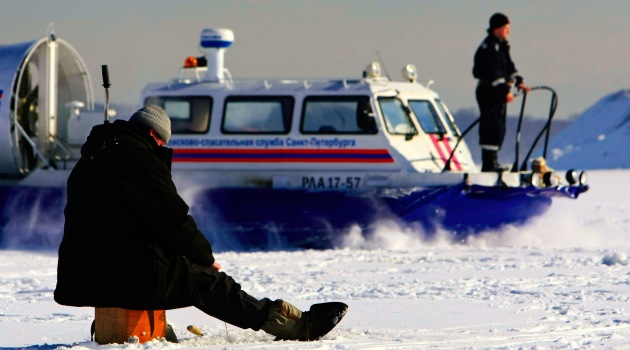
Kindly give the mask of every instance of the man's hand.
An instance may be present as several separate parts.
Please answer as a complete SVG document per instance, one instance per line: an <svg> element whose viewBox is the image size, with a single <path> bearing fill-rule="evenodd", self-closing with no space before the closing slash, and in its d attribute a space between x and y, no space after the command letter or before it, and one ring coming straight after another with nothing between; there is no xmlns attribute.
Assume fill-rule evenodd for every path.
<svg viewBox="0 0 630 350"><path fill-rule="evenodd" d="M510 92L506 96L506 103L509 103L513 101L515 97L514 98L514 94Z"/></svg>
<svg viewBox="0 0 630 350"><path fill-rule="evenodd" d="M522 83L521 83L517 85L517 89L522 90L528 93L529 92L531 91L531 87L527 86Z"/></svg>

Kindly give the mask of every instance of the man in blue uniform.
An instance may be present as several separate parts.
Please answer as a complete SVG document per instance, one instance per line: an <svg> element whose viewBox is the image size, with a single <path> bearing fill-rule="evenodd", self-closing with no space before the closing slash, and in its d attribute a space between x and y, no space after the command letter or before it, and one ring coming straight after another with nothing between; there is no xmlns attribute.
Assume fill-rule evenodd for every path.
<svg viewBox="0 0 630 350"><path fill-rule="evenodd" d="M523 84L523 78L519 75L511 58L507 39L510 32L510 22L508 17L501 13L495 13L490 19L486 37L477 50L474 57L473 75L478 81L476 92L476 97L480 112L479 141L482 152L482 172L506 170L499 165L497 155L504 140L506 129L506 119L507 103L514 101L514 95L511 91L512 85L526 91L530 91L529 87Z"/></svg>

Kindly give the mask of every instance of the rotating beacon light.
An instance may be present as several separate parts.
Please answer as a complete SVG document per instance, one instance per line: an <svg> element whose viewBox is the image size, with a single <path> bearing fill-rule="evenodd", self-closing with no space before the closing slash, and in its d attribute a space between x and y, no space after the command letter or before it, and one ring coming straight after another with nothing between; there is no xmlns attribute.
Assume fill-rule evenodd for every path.
<svg viewBox="0 0 630 350"><path fill-rule="evenodd" d="M207 62L207 80L215 82L223 82L224 78L224 53L227 48L231 46L234 41L234 35L231 29L205 29L201 32L200 39L200 45L206 56Z"/></svg>

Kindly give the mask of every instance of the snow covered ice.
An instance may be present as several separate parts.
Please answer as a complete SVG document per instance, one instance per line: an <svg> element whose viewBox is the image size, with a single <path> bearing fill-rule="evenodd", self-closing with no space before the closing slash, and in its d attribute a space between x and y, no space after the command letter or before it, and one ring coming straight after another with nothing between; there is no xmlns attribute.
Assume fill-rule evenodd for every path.
<svg viewBox="0 0 630 350"><path fill-rule="evenodd" d="M93 315L93 308L76 308L57 305L52 296L56 281L56 251L0 250L0 348L63 349L422 349L575 349L630 348L630 310L626 310L630 298L629 225L630 170L599 170L590 172L591 190L577 200L556 199L548 213L524 227L511 227L498 232L490 232L464 243L449 243L445 240L421 241L418 233L386 223L372 238L364 239L356 232L349 231L345 248L323 251L221 252L216 256L225 271L242 283L243 288L258 297L285 298L305 310L313 303L336 300L349 304L349 312L336 329L318 342L275 342L267 333L239 329L209 317L194 308L167 311L167 316L181 342L177 344L154 341L144 344L100 345L90 340L89 330ZM186 331L188 325L197 325L206 334L200 337Z"/></svg>

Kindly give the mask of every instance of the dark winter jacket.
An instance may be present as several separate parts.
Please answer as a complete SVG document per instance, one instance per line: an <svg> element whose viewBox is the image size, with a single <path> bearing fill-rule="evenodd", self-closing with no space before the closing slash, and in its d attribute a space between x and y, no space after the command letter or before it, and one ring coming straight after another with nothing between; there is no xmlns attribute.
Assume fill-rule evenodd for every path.
<svg viewBox="0 0 630 350"><path fill-rule="evenodd" d="M493 35L488 35L483 41L477 50L474 57L473 76L479 80L480 85L492 87L497 97L503 99L510 91L510 83L517 85L523 81L521 76L517 75L517 71L510 55L510 48L507 41L501 41Z"/></svg>
<svg viewBox="0 0 630 350"><path fill-rule="evenodd" d="M53 298L60 304L74 306L119 307L131 309L169 309L201 304L200 296L192 276L190 262L209 267L214 261L210 244L198 229L192 217L188 215L189 208L178 194L171 177L167 148L158 146L145 130L138 129L134 124L121 120L113 123L95 126L81 150L81 158L68 179L64 234L59 250L57 285Z"/></svg>

